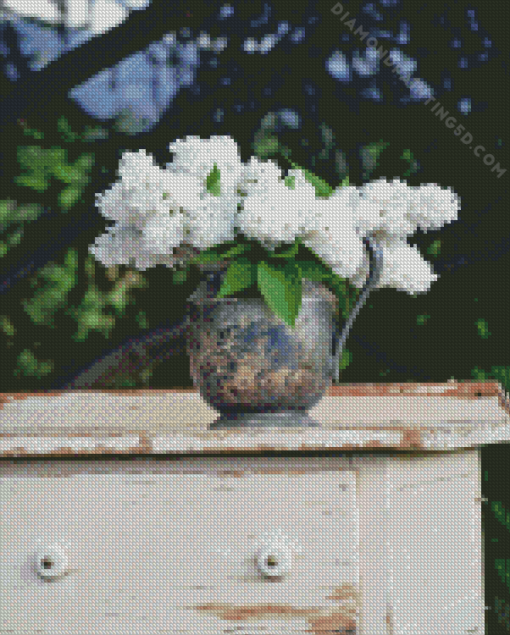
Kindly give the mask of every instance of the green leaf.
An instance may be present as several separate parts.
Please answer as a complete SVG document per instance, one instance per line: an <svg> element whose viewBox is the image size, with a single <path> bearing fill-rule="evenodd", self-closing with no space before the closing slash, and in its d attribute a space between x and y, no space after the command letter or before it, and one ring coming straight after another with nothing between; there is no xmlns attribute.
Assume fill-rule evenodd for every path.
<svg viewBox="0 0 510 635"><path fill-rule="evenodd" d="M149 326L148 320L145 311L140 310L136 316L135 318L141 329L147 329Z"/></svg>
<svg viewBox="0 0 510 635"><path fill-rule="evenodd" d="M476 323L480 337L484 338L482 339L487 339L491 334L488 328L488 324L486 320L482 318L479 318Z"/></svg>
<svg viewBox="0 0 510 635"><path fill-rule="evenodd" d="M261 158L264 158L276 154L278 151L279 144L277 136L269 135L271 136L264 136L261 140L254 143L253 146L256 154Z"/></svg>
<svg viewBox="0 0 510 635"><path fill-rule="evenodd" d="M390 144L389 142L384 142L381 138L379 141L370 143L360 148L360 156L363 166L363 172L362 176L363 180L367 180L378 165L379 156L383 150L387 148Z"/></svg>
<svg viewBox="0 0 510 635"><path fill-rule="evenodd" d="M94 141L100 139L104 139L108 138L109 134L108 130L105 129L100 126L96 127L91 127L87 125L84 131L81 135L81 140L87 142Z"/></svg>
<svg viewBox="0 0 510 635"><path fill-rule="evenodd" d="M57 127L62 137L65 141L72 142L76 141L79 135L73 132L66 118L62 115L59 119L57 123Z"/></svg>
<svg viewBox="0 0 510 635"><path fill-rule="evenodd" d="M408 162L410 167L403 175L403 177L407 177L414 173L415 173L419 170L420 164L415 158L410 149L405 149L401 157L400 158Z"/></svg>
<svg viewBox="0 0 510 635"><path fill-rule="evenodd" d="M209 253L208 251L204 251L194 257L190 262L194 264L203 264L216 263L220 261L222 257L218 253L214 252Z"/></svg>
<svg viewBox="0 0 510 635"><path fill-rule="evenodd" d="M43 160L43 150L38 146L32 145L30 146L19 146L17 149L17 159L21 166L26 169L32 171L36 171L38 167L42 166Z"/></svg>
<svg viewBox="0 0 510 635"><path fill-rule="evenodd" d="M295 188L295 176L286 176L284 180L285 185L291 189L294 190Z"/></svg>
<svg viewBox="0 0 510 635"><path fill-rule="evenodd" d="M222 254L222 258L231 258L246 252L247 251L251 250L251 245L243 243L244 244L239 244L230 249L226 252Z"/></svg>
<svg viewBox="0 0 510 635"><path fill-rule="evenodd" d="M227 270L223 283L216 297L221 298L227 296L233 295L237 292L249 287L256 282L257 276L256 277L257 265L244 258L240 258L232 262Z"/></svg>
<svg viewBox="0 0 510 635"><path fill-rule="evenodd" d="M314 187L316 191L317 196L329 197L333 192L333 188L325 181L310 171L304 168L289 160L290 163L294 169L298 169L303 172L307 181L311 183Z"/></svg>
<svg viewBox="0 0 510 635"><path fill-rule="evenodd" d="M44 192L48 188L49 184L48 180L43 175L39 174L22 174L24 175L15 176L14 181L19 185L29 187L39 192Z"/></svg>
<svg viewBox="0 0 510 635"><path fill-rule="evenodd" d="M297 255L299 248L299 243L295 241L290 247L290 248L283 252L279 254L275 254L271 257L276 258L293 258Z"/></svg>
<svg viewBox="0 0 510 635"><path fill-rule="evenodd" d="M16 332L15 328L7 315L1 315L0 318L0 325L2 329L6 334L7 336L12 337L16 334Z"/></svg>
<svg viewBox="0 0 510 635"><path fill-rule="evenodd" d="M39 362L36 358L33 352L28 349L26 349L17 357L17 367L14 371L15 376L22 374L26 376L36 376L39 378L50 373L53 369L53 362Z"/></svg>
<svg viewBox="0 0 510 635"><path fill-rule="evenodd" d="M23 229L20 229L14 233L9 235L7 239L9 245L12 246L16 245L20 243L23 236Z"/></svg>
<svg viewBox="0 0 510 635"><path fill-rule="evenodd" d="M217 262L221 261L224 256L224 254L234 247L238 244L234 241L228 241L220 245L216 245L205 250L195 256L190 260L190 264L207 264L213 262Z"/></svg>
<svg viewBox="0 0 510 635"><path fill-rule="evenodd" d="M174 270L173 273L173 283L176 284L182 284L186 281L188 273L188 269L186 268L187 269L178 270Z"/></svg>
<svg viewBox="0 0 510 635"><path fill-rule="evenodd" d="M79 186L69 186L61 191L59 194L59 203L62 208L68 210L77 202L81 195L83 187Z"/></svg>
<svg viewBox="0 0 510 635"><path fill-rule="evenodd" d="M297 260L296 263L299 267L303 277L307 277L306 278L316 282L322 282L330 279L330 273L325 266L313 261L309 261Z"/></svg>
<svg viewBox="0 0 510 635"><path fill-rule="evenodd" d="M83 181L83 171L72 166L64 163L60 163L52 166L52 172L55 177L61 181L69 185L73 183L78 183Z"/></svg>
<svg viewBox="0 0 510 635"><path fill-rule="evenodd" d="M94 153L82 153L78 158L74 164L76 168L86 172L90 170L93 166L95 162L95 157Z"/></svg>
<svg viewBox="0 0 510 635"><path fill-rule="evenodd" d="M427 252L430 256L436 257L439 255L440 251L441 244L441 240L437 239L439 240L436 240L428 247Z"/></svg>
<svg viewBox="0 0 510 635"><path fill-rule="evenodd" d="M275 265L269 262L263 261L258 263L257 272L258 286L270 309L288 325L293 328L301 306L302 296L302 287L301 272L299 267L295 261L285 263L283 267Z"/></svg>
<svg viewBox="0 0 510 635"><path fill-rule="evenodd" d="M342 358L339 365L339 370L343 370L349 366L349 365L352 360L352 353L348 350L343 348L342 353Z"/></svg>
<svg viewBox="0 0 510 635"><path fill-rule="evenodd" d="M206 186L208 191L215 196L220 196L221 192L220 183L220 171L217 167L216 162L213 169L207 177L206 182Z"/></svg>
<svg viewBox="0 0 510 635"><path fill-rule="evenodd" d="M34 129L24 127L23 132L25 135L34 137L35 139L40 140L44 139L44 133Z"/></svg>
<svg viewBox="0 0 510 635"><path fill-rule="evenodd" d="M4 231L8 226L16 221L16 215L17 217L16 208L16 201L11 199L4 199L0 201L0 232Z"/></svg>
<svg viewBox="0 0 510 635"><path fill-rule="evenodd" d="M349 177L348 174L342 182L341 181L340 187L344 187L349 185Z"/></svg>
<svg viewBox="0 0 510 635"><path fill-rule="evenodd" d="M57 147L53 147L49 149L43 150L44 156L44 160L46 164L51 170L54 166L67 163L67 151L65 148Z"/></svg>

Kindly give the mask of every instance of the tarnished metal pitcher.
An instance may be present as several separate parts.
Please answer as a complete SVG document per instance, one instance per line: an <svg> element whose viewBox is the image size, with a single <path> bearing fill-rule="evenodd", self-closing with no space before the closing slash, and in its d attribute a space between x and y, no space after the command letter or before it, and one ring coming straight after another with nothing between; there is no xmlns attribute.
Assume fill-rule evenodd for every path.
<svg viewBox="0 0 510 635"><path fill-rule="evenodd" d="M213 269L211 265L203 266L204 278L188 301L186 348L190 361L190 373L195 385L206 402L221 414L209 429L254 426L321 427L306 412L317 404L331 384L334 375L337 383L342 350L353 322L371 289L377 284L382 266L382 251L370 237L363 240L370 252L370 274L356 304L342 331L337 319L337 298L322 284L303 279L301 307L293 328L289 326L271 310L262 297L234 297L216 298L226 271L225 263Z"/></svg>

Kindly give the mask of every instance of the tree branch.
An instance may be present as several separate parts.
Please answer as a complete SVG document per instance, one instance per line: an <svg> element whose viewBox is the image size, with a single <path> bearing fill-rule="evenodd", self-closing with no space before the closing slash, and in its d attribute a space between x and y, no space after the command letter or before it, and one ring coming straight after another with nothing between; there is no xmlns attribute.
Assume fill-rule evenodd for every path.
<svg viewBox="0 0 510 635"><path fill-rule="evenodd" d="M41 108L41 94L53 103L67 97L69 91L103 70L116 64L131 54L144 48L152 42L160 40L170 30L184 26L205 28L207 24L216 20L218 13L218 3L204 3L197 0L189 0L169 3L165 0L153 0L147 9L134 11L122 24L101 35L92 38L78 47L65 53L39 71L33 71L18 82L8 96L0 101L1 122L0 127L0 135L3 139L8 126L17 120L22 114L27 116ZM0 163L0 175L3 167Z"/></svg>

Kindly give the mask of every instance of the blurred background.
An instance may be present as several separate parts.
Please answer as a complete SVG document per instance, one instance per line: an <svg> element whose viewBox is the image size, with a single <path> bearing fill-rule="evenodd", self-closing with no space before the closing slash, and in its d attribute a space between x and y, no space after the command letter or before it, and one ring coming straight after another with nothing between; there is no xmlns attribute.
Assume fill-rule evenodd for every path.
<svg viewBox="0 0 510 635"><path fill-rule="evenodd" d="M148 0L3 0L0 7L0 392L21 392L70 387L191 387L188 359L181 343L170 335L184 317L186 300L200 280L195 270L182 285L164 265L140 272L126 266L104 268L87 250L108 224L95 205L95 196L117 179L118 161L125 150L147 149L162 167L173 159L167 144L187 136L231 135L239 144L243 161L255 154L290 168L286 157L318 174L335 188L346 176L356 186L380 177L407 179L408 184L435 183L459 193L462 205L458 220L435 232L418 232L410 238L440 276L426 295L413 296L389 288L373 292L353 325L342 361L341 383L467 380L497 380L509 391L508 283L510 239L508 187L509 5L497 0L419 2L415 0L266 2L255 1L215 2ZM497 632L510 632L510 602L501 600L510 588L508 559L498 592L491 601ZM341 312L346 316L357 298L358 290L347 286ZM497 480L497 465L508 465L506 452L488 466ZM382 62L366 44L370 37L386 54ZM499 509L495 522L508 517Z"/></svg>
<svg viewBox="0 0 510 635"><path fill-rule="evenodd" d="M427 294L414 297L393 289L374 291L354 323L342 362L341 382L428 381L495 379L509 386L509 366L506 298L509 257L507 108L508 44L503 30L505 5L498 3L420 3L391 0L369 3L301 2L290 12L283 2L177 3L101 0L4 1L0 21L1 166L0 231L0 333L1 389L9 392L66 386L87 371L96 386L191 386L187 357L182 348L170 355L169 329L183 319L186 299L199 280L192 273L184 285L175 284L170 270L161 265L142 273L124 266L105 268L87 250L108 223L95 206L95 195L114 181L121 152L145 147L162 167L173 159L167 144L187 135L229 134L239 143L244 161L254 154L289 167L284 154L336 186L347 176L355 186L381 176L405 178L409 184L434 183L453 188L462 198L460 219L436 232L418 232L410 238L440 276ZM100 361L119 350L129 362L102 375ZM387 54L387 65L376 58L366 43L371 36ZM467 133L486 149L477 156L461 138ZM343 311L346 315L357 296L358 289L347 287Z"/></svg>

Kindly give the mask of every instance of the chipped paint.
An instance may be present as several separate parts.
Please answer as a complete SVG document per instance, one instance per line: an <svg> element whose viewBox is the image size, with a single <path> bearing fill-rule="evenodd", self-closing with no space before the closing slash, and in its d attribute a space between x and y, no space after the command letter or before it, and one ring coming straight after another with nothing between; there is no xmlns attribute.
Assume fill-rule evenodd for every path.
<svg viewBox="0 0 510 635"><path fill-rule="evenodd" d="M109 389L0 394L0 457L114 454L204 454L273 453L285 451L341 451L350 452L362 450L447 451L510 440L510 400L498 382L447 382L424 384L350 384L331 387L318 407L324 423L322 428L250 428L207 430L218 414L205 403L195 389Z"/></svg>
<svg viewBox="0 0 510 635"><path fill-rule="evenodd" d="M307 608L301 608L286 604L258 604L238 605L223 603L209 603L188 607L197 611L211 613L223 620L230 621L253 621L267 619L289 620L298 617L306 618L310 627L302 632L313 633L317 635L335 635L342 633L355 635L357 631L356 620L358 610L351 604L345 605L330 612L315 607ZM351 585L344 585L326 599L341 600L357 597L355 590Z"/></svg>
<svg viewBox="0 0 510 635"><path fill-rule="evenodd" d="M56 628L71 635L103 631L106 611L109 629L116 633L128 633L127 623L141 635L167 631L170 620L173 631L189 635L231 633L329 633L356 633L357 609L358 565L354 562L341 567L330 555L330 539L345 559L359 549L356 509L355 475L349 468L349 458L336 456L333 460L314 457L245 457L237 459L217 457L188 457L178 461L156 458L129 462L100 457L94 462L67 460L2 461L0 484L0 528L7 541L2 548L16 561L23 561L24 546L33 534L33 517L38 516L38 534L53 541L55 528L73 543L68 558L75 570L70 583L54 586L58 601L41 604L28 570L23 577L9 576L0 581L0 592L12 608L2 626L16 634L26 633L41 614L45 616L42 631L48 635ZM272 539L276 535L303 545L303 557L293 562L290 574L274 582L259 575L252 561L264 536ZM325 497L343 509L342 521L330 517L317 525L312 511L306 511L306 501L313 500L319 487ZM232 493L212 494L226 475ZM141 586L139 566L133 566L133 556L143 562L143 575L151 583ZM69 478L48 478L62 463ZM118 478L103 478L107 465ZM97 463L102 474L84 473ZM151 475L150 465L160 465L162 473ZM151 509L151 514L140 514L141 505ZM26 478L37 472L47 478ZM132 472L142 463L142 474ZM293 478L284 478L287 467ZM62 605L70 607L62 614ZM182 504L194 500L193 506ZM241 478L249 474L257 478Z"/></svg>

